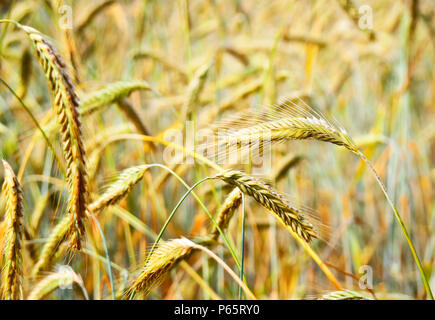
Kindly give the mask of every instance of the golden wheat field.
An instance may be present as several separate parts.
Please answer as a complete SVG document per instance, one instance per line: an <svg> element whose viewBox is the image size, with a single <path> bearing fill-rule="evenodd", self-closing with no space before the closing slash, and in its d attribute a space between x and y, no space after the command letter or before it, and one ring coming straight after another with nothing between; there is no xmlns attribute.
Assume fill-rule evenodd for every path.
<svg viewBox="0 0 435 320"><path fill-rule="evenodd" d="M435 286L435 59L435 7L432 0L306 0L261 1L185 0L164 1L150 0L26 0L0 2L0 179L0 237L1 259L0 298L7 300L204 300L307 299L340 300L432 300Z"/></svg>

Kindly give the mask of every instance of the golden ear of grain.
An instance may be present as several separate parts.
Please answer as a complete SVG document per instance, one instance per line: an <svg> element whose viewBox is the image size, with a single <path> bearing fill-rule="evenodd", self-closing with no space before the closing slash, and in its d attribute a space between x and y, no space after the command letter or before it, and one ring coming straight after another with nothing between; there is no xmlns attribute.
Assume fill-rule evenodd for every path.
<svg viewBox="0 0 435 320"><path fill-rule="evenodd" d="M115 182L114 182L107 188L106 192L95 201L89 205L89 209L93 214L97 214L106 207L115 204L128 194L131 190L143 177L146 171L150 167L147 165L141 165L132 167L126 169L120 173Z"/></svg>
<svg viewBox="0 0 435 320"><path fill-rule="evenodd" d="M345 147L354 153L358 152L356 147L344 131L336 129L322 119L313 117L312 118L304 117L291 117L278 120L268 121L246 128L234 131L230 133L230 138L229 142L234 141L238 143L261 141L269 139L271 143L290 139L299 140L311 139L326 142ZM248 146L252 146L250 143Z"/></svg>
<svg viewBox="0 0 435 320"><path fill-rule="evenodd" d="M240 205L242 201L242 196L241 192L238 188L234 188L232 192L228 195L224 202L219 209L216 221L217 224L222 231L228 227L230 219L231 219L235 211ZM216 241L220 234L215 224L214 223L211 231L212 239Z"/></svg>
<svg viewBox="0 0 435 320"><path fill-rule="evenodd" d="M5 217L6 227L3 254L3 261L1 291L2 300L17 300L23 298L22 285L22 278L23 274L22 267L22 257L23 227L22 221L23 213L23 195L20 183L9 164L4 160L2 160L5 173L5 178L2 190L6 200L6 212Z"/></svg>
<svg viewBox="0 0 435 320"><path fill-rule="evenodd" d="M255 155L268 144L274 143L287 140L302 140L311 139L331 143L346 148L359 156L359 151L357 147L345 130L337 127L326 120L323 116L307 106L299 106L294 103L290 105L286 103L276 105L257 113L248 112L240 114L237 118L217 123L217 139L215 138L213 143L203 147L212 158L217 158L220 162L222 156L228 157L227 150L239 152L243 156L248 155L251 151L251 155Z"/></svg>
<svg viewBox="0 0 435 320"><path fill-rule="evenodd" d="M125 295L128 299L136 294L148 294L154 285L161 281L163 277L171 271L177 263L186 258L190 255L195 247L195 243L185 238L180 238L167 241L161 241L151 254L150 258L139 275L129 287L126 291Z"/></svg>
<svg viewBox="0 0 435 320"><path fill-rule="evenodd" d="M58 288L67 286L71 286L74 282L80 286L83 286L83 281L81 277L73 271L72 267L65 265L57 267L57 271L46 276L35 285L30 293L27 298L27 300L40 300L42 299Z"/></svg>
<svg viewBox="0 0 435 320"><path fill-rule="evenodd" d="M79 250L81 247L81 242L84 235L84 221L86 217L88 191L85 155L85 150L83 144L81 117L79 111L79 101L71 80L66 70L66 66L54 47L36 30L27 26L21 26L32 41L35 48L38 59L42 67L54 97L54 104L56 109L58 122L60 126L64 156L67 163L67 178L70 191L70 196L68 202L68 212L73 218L74 222L69 232L71 238L72 248Z"/></svg>
<svg viewBox="0 0 435 320"><path fill-rule="evenodd" d="M366 297L354 291L348 290L341 290L343 291L339 291L331 292L322 296L319 300L373 300L371 299Z"/></svg>
<svg viewBox="0 0 435 320"><path fill-rule="evenodd" d="M215 177L239 188L241 192L252 197L260 204L271 211L279 219L285 223L283 224L290 226L292 230L305 240L305 241L310 242L312 238L316 238L317 234L313 226L304 216L301 210L291 206L284 196L260 180L250 176L242 172L233 170L225 170L216 175Z"/></svg>

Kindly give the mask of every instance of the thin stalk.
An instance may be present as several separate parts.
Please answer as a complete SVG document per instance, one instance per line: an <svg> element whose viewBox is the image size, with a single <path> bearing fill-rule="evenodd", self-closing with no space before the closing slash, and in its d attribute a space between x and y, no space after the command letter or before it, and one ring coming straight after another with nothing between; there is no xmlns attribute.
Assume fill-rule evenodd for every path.
<svg viewBox="0 0 435 320"><path fill-rule="evenodd" d="M85 248L84 247L81 251L85 254L86 254L99 260L103 262L107 262L107 258L102 256L95 252L89 249ZM124 268L120 266L112 261L110 261L110 263L113 268L114 269L120 272L120 274L122 274L126 272L128 273L127 269Z"/></svg>
<svg viewBox="0 0 435 320"><path fill-rule="evenodd" d="M114 300L116 300L116 293L114 283L112 270L110 258L106 241L103 231L96 217L91 214L90 213L90 217L93 218L93 219L97 226L101 235L106 258L107 271L111 288L112 298Z"/></svg>
<svg viewBox="0 0 435 320"><path fill-rule="evenodd" d="M406 227L397 209L393 203L387 192L386 188L374 167L361 151L358 154L362 160L366 163L373 173L375 177L391 208L393 209L394 215L399 224L406 239L421 276L424 286L428 296L432 301L434 298L429 284L426 277L422 264L411 239Z"/></svg>
<svg viewBox="0 0 435 320"><path fill-rule="evenodd" d="M223 240L234 260L239 269L240 269L240 264L238 260L237 256L235 252L224 233L219 226L216 221L202 201L200 199L196 193L192 191L192 194L199 204L204 211L208 216L214 225L215 225ZM163 168L167 170L173 175L188 189L190 188L188 184L178 175L172 170L169 168L161 164L150 164L149 167L159 167Z"/></svg>
<svg viewBox="0 0 435 320"><path fill-rule="evenodd" d="M242 234L241 253L240 272L240 280L243 281L244 277L244 253L245 233L245 198L243 193L241 193L242 197ZM242 289L243 288L239 287L239 291L238 298L240 301L242 298Z"/></svg>
<svg viewBox="0 0 435 320"><path fill-rule="evenodd" d="M86 289L82 283L79 283L79 287L81 288L83 295L85 299L85 300L89 300L89 296L86 290Z"/></svg>
<svg viewBox="0 0 435 320"><path fill-rule="evenodd" d="M166 228L172 219L175 214L177 210L184 201L186 198L192 191L195 188L200 184L210 179L212 179L211 177L207 177L198 181L187 190L186 192L176 205L167 219L164 224L156 238L156 239L146 259L145 264L145 266L148 262L158 243L163 235L163 234L166 229Z"/></svg>

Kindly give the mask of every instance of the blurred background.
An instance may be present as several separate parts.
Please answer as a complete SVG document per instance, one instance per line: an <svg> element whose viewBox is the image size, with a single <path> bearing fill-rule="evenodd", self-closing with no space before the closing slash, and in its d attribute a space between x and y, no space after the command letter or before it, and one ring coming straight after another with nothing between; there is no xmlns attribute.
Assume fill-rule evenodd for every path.
<svg viewBox="0 0 435 320"><path fill-rule="evenodd" d="M94 200L121 169L144 163L161 163L169 166L190 185L214 171L199 163L175 165L164 164L163 146L118 138L123 134L139 133L163 138L168 128L182 129L187 118L194 120L197 128L206 128L228 115L277 103L283 99L307 103L344 127L375 166L408 228L431 284L435 290L435 217L434 213L435 147L434 69L435 31L434 4L432 0L382 1L297 1L142 0L108 1L58 1L0 1L0 14L35 28L49 37L67 63L80 99L119 80L146 80L155 91L134 91L124 99L136 117L112 104L82 118L89 164L91 196ZM264 178L296 204L312 208L331 234L324 241L314 240L312 247L329 267L344 288L367 292L359 283L362 277L372 283L377 298L425 298L425 291L405 239L376 181L363 162L343 148L317 141L292 141L272 146L272 172ZM31 119L8 89L0 85L0 153L21 176L25 202L24 223L33 227L34 238L27 240L38 253L44 240L62 215L67 194L61 172ZM335 288L297 242L274 219L265 209L246 198L245 271L248 285L257 297L263 299L298 299L315 298ZM122 286L144 262L148 248L185 189L177 179L160 168L153 168L120 204L104 211L98 217L106 238L117 284ZM44 76L28 40L23 33L11 25L2 24L0 32L0 75L23 100L42 126L53 118L51 98ZM183 299L238 298L238 287L213 260L199 252L177 267L148 297L152 299ZM106 299L110 292L107 272L104 263L104 249L96 226L92 225L86 249L72 257L60 256L58 263L69 264L82 279L91 299ZM203 211L191 196L182 204L163 238L192 237L206 233L211 224ZM198 187L197 193L211 213L215 213L230 190L220 182L207 182ZM231 222L227 234L235 250L240 255L242 218L239 209ZM79 289L57 290L47 298L83 299ZM236 271L233 258L221 244L212 250ZM196 94L191 94L199 73L206 65L207 71ZM34 263L31 251L24 256L25 278ZM58 133L47 129L51 140L61 155ZM25 280L25 290L30 291L35 282Z"/></svg>

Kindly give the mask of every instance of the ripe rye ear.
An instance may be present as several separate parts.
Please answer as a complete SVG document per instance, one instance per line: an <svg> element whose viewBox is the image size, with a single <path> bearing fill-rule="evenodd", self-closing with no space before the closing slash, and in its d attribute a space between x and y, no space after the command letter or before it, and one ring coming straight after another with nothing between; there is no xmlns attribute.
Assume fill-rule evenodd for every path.
<svg viewBox="0 0 435 320"><path fill-rule="evenodd" d="M208 152L206 153L211 157L222 161L222 157L230 157L224 152L239 152L243 156L247 156L249 151L252 157L256 155L269 144L291 140L305 140L309 139L331 143L340 146L344 147L359 156L359 150L351 138L343 128L333 124L319 113L306 105L300 106L291 101L266 108L256 113L251 111L237 115L229 119L221 121L214 125L216 137L211 144L207 144L201 147Z"/></svg>
<svg viewBox="0 0 435 320"><path fill-rule="evenodd" d="M68 213L73 219L73 223L67 233L71 239L72 248L80 250L85 229L84 224L86 217L88 193L85 150L83 142L81 116L79 110L79 100L69 75L66 70L66 66L56 49L49 43L39 31L28 26L18 25L22 30L24 30L32 41L40 64L45 74L54 98L54 104L57 114L57 120L59 124L62 142L63 153L67 164L67 178L70 194L68 201Z"/></svg>
<svg viewBox="0 0 435 320"><path fill-rule="evenodd" d="M6 226L6 232L3 251L3 265L1 277L1 297L5 300L18 300L23 298L22 285L22 279L23 275L22 266L22 258L23 228L22 220L23 214L23 195L20 183L9 164L4 160L2 160L5 173L5 179L3 184L2 191L6 199L6 212L5 216Z"/></svg>
<svg viewBox="0 0 435 320"><path fill-rule="evenodd" d="M286 225L290 227L295 233L307 242L310 242L312 238L316 238L317 234L312 224L306 218L301 210L290 205L284 196L262 181L256 178L250 176L242 172L233 170L225 170L216 175L215 177L224 181L227 183L239 188L241 192L252 197L260 204L266 208L271 212Z"/></svg>
<svg viewBox="0 0 435 320"><path fill-rule="evenodd" d="M139 275L130 286L124 295L128 298L133 298L135 294L139 293L147 295L154 286L165 277L164 276L169 273L176 264L190 255L194 249L194 243L184 238L179 239L175 239L161 242L151 253L151 255Z"/></svg>

